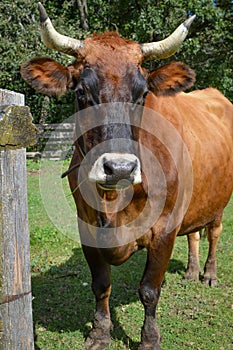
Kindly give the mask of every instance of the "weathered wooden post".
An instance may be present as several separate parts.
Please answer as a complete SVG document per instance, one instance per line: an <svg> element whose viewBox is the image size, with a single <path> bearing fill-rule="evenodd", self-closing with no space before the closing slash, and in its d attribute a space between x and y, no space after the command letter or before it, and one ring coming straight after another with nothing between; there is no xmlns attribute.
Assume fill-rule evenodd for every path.
<svg viewBox="0 0 233 350"><path fill-rule="evenodd" d="M0 89L0 350L34 350L34 344L32 314L32 302L30 268L30 252L28 222L27 199L26 170L26 151L25 147L34 144L36 140L36 129L32 122L30 112L28 107L24 106L24 95L9 91Z"/></svg>

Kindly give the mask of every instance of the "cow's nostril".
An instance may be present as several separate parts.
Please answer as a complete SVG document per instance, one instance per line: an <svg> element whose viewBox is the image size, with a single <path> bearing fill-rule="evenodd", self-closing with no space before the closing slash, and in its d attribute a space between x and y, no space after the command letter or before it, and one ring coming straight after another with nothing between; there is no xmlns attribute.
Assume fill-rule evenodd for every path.
<svg viewBox="0 0 233 350"><path fill-rule="evenodd" d="M113 167L112 166L112 162L110 161L106 161L108 162L105 162L103 166L104 166L104 173L107 175L113 175L114 171Z"/></svg>
<svg viewBox="0 0 233 350"><path fill-rule="evenodd" d="M137 165L137 161L133 162L132 161L131 171L131 175L136 169Z"/></svg>

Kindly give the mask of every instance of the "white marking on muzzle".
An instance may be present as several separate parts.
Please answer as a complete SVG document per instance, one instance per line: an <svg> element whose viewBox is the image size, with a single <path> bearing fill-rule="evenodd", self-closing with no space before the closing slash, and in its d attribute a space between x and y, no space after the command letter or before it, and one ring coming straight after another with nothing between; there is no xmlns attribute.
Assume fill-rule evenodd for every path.
<svg viewBox="0 0 233 350"><path fill-rule="evenodd" d="M95 182L104 184L107 180L107 175L104 170L104 164L109 161L113 161L121 163L126 162L135 162L135 166L130 176L132 180L132 185L138 184L142 182L140 160L135 155L126 153L104 153L96 160L91 169L89 173L88 177L91 182Z"/></svg>

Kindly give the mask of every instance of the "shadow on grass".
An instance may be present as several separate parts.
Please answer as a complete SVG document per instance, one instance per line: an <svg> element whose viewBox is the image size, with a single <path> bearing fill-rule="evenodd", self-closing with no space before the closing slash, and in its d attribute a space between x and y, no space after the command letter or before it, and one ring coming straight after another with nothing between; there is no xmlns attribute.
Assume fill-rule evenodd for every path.
<svg viewBox="0 0 233 350"><path fill-rule="evenodd" d="M183 275L185 273L186 269L186 267L183 262L180 261L175 259L170 259L169 264L167 271L168 272L173 274L174 273L178 273L176 274Z"/></svg>
<svg viewBox="0 0 233 350"><path fill-rule="evenodd" d="M91 290L91 279L89 269L80 247L73 250L73 255L64 263L58 266L51 267L49 271L32 278L33 302L33 313L34 323L42 327L51 332L71 332L80 331L85 339L90 331L90 324L93 318L95 305L94 296ZM139 251L121 266L112 268L112 281L113 287L110 302L112 321L114 325L114 329L112 332L112 338L120 340L129 345L131 349L135 350L139 347L139 342L134 342L126 333L123 326L119 321L116 312L116 307L139 301L137 289L144 270L146 259L146 251ZM183 263L172 258L168 268L168 273L182 273L185 269Z"/></svg>

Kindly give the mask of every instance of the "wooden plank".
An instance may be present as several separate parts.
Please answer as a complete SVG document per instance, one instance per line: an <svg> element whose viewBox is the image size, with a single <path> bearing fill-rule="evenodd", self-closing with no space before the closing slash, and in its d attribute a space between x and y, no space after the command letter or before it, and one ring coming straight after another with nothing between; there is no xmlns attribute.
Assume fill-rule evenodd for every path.
<svg viewBox="0 0 233 350"><path fill-rule="evenodd" d="M30 270L30 243L28 225L27 198L26 169L26 148L12 149L5 148L0 151L0 257L1 255L0 264L0 349L5 350L34 350L33 324L32 319L32 300ZM16 93L0 90L0 105L11 105L24 106L24 96ZM19 142L16 147L12 145L16 148L20 147ZM21 118L18 114L17 118Z"/></svg>
<svg viewBox="0 0 233 350"><path fill-rule="evenodd" d="M70 141L69 143L70 139L65 140L61 139L60 141L60 139L54 140L54 139L52 140L48 139L50 140L45 141L47 140L40 140L38 141L38 145L43 146L41 145L53 146L51 145L60 147L65 146L67 148L68 146L68 148L72 147L72 145ZM47 150L47 147L46 148Z"/></svg>
<svg viewBox="0 0 233 350"><path fill-rule="evenodd" d="M66 150L62 150L58 149L60 150L45 151L41 153L41 157L42 159L55 160L63 160L67 157L72 155L73 154L73 150L72 149Z"/></svg>
<svg viewBox="0 0 233 350"><path fill-rule="evenodd" d="M46 131L39 135L40 140L41 139L45 138L50 139L61 139L73 140L73 136L74 134L73 132L61 131L54 131L50 132Z"/></svg>
<svg viewBox="0 0 233 350"><path fill-rule="evenodd" d="M44 130L69 130L73 131L75 127L75 123L62 123L58 124L43 124L42 126Z"/></svg>

